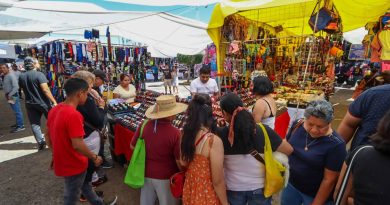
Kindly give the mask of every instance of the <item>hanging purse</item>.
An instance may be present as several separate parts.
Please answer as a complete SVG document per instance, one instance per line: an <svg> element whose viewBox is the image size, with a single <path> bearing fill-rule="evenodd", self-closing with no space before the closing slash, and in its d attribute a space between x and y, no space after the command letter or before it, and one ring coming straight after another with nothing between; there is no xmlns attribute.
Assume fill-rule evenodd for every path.
<svg viewBox="0 0 390 205"><path fill-rule="evenodd" d="M139 188L143 187L145 178L145 159L146 155L145 144L143 137L142 138L144 128L148 121L149 120L145 120L142 125L141 127L140 134L138 139L134 150L128 167L124 181L124 183L133 188Z"/></svg>

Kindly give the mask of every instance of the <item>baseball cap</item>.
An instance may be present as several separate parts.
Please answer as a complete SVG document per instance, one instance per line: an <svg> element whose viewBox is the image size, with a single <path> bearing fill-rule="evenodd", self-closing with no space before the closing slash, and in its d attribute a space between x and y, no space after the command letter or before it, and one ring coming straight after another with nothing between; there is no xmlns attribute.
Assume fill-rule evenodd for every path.
<svg viewBox="0 0 390 205"><path fill-rule="evenodd" d="M24 68L27 70L33 70L34 68L34 62L33 58L29 57L28 57L24 59Z"/></svg>
<svg viewBox="0 0 390 205"><path fill-rule="evenodd" d="M95 77L99 77L100 78L105 82L109 81L107 79L106 73L101 70L94 70L93 73L95 76Z"/></svg>

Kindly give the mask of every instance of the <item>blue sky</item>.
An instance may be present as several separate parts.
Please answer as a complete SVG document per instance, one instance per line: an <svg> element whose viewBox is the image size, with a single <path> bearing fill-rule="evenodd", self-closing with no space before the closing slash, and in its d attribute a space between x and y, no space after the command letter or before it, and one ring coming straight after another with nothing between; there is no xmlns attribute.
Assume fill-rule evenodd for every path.
<svg viewBox="0 0 390 205"><path fill-rule="evenodd" d="M172 11L168 13L170 13L181 16L204 22L204 23L208 23L211 14L213 9L214 5L202 6L196 7L198 6L190 6L186 7L182 5L168 6L148 6L131 4L123 3L112 2L103 0L50 0L53 1L59 1L80 2L84 2L93 3L108 10L119 11L150 11L155 12L168 11ZM180 0L177 1L180 2Z"/></svg>

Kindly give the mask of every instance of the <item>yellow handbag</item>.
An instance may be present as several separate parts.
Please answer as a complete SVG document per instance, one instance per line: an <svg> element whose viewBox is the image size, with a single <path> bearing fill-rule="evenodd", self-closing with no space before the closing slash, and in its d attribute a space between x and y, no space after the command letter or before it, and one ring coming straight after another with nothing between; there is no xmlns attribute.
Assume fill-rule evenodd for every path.
<svg viewBox="0 0 390 205"><path fill-rule="evenodd" d="M265 143L264 147L265 175L264 196L269 197L276 193L280 191L284 188L285 180L284 173L285 175L286 168L278 161L273 157L273 153L270 141L269 136L263 124L260 123L258 124L262 130L264 134Z"/></svg>

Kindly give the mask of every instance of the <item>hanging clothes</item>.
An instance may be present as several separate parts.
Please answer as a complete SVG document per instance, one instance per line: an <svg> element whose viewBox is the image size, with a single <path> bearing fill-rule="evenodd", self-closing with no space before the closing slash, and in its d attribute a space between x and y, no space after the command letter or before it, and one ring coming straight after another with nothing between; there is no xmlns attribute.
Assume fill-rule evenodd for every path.
<svg viewBox="0 0 390 205"><path fill-rule="evenodd" d="M378 35L378 39L380 43L381 47L381 54L380 56L381 60L385 61L389 61L390 59L390 29L386 29L388 30L382 30Z"/></svg>
<svg viewBox="0 0 390 205"><path fill-rule="evenodd" d="M76 56L77 63L78 62L82 62L83 60L83 59L82 44L80 43L76 45L77 58Z"/></svg>

